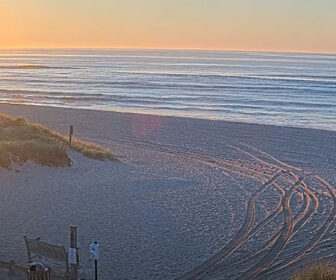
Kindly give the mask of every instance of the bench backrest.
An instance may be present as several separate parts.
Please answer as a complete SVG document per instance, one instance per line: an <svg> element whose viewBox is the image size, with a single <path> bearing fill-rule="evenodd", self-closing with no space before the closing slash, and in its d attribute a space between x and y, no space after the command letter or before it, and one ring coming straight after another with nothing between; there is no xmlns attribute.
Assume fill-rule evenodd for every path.
<svg viewBox="0 0 336 280"><path fill-rule="evenodd" d="M28 261L31 262L33 257L32 254L33 253L39 256L48 258L54 260L60 261L65 263L67 272L69 268L68 261L68 257L64 246L60 246L49 244L45 242L43 242L38 239L32 239L28 238L25 236L24 238L27 251Z"/></svg>

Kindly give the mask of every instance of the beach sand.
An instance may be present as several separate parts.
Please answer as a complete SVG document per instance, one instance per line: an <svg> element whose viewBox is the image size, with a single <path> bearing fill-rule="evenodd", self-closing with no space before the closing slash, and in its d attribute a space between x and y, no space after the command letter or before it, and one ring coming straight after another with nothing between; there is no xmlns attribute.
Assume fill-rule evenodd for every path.
<svg viewBox="0 0 336 280"><path fill-rule="evenodd" d="M103 162L85 158L75 153L70 153L75 166L68 168L48 168L29 163L23 166L15 166L13 171L0 170L1 185L0 208L1 217L0 236L0 260L16 259L20 264L25 262L23 236L38 237L52 243L68 246L68 227L76 224L79 228L80 260L89 275L92 271L92 262L89 258L88 243L97 240L101 245L101 259L99 263L101 279L209 279L283 279L300 266L317 260L334 261L335 231L336 197L334 188L336 184L336 132L229 122L88 110L0 104L0 112L16 116L22 116L31 121L39 122L66 135L70 124L74 126L75 136L81 139L94 142L112 149L121 162Z"/></svg>

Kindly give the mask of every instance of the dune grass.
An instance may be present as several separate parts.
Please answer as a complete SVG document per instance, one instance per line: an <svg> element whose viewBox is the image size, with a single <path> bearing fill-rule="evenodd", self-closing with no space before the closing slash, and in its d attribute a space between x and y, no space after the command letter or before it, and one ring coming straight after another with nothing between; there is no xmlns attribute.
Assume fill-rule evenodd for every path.
<svg viewBox="0 0 336 280"><path fill-rule="evenodd" d="M90 142L84 142L74 138L70 146L67 137L57 132L51 130L40 124L27 122L24 118L13 118L4 114L0 114L0 167L9 169L12 163L22 164L28 161L32 161L44 166L71 166L71 161L67 152L71 150L78 152L87 157L99 160L116 160L116 158L110 150Z"/></svg>
<svg viewBox="0 0 336 280"><path fill-rule="evenodd" d="M328 264L315 264L294 275L291 279L292 280L336 280L336 270L332 265Z"/></svg>

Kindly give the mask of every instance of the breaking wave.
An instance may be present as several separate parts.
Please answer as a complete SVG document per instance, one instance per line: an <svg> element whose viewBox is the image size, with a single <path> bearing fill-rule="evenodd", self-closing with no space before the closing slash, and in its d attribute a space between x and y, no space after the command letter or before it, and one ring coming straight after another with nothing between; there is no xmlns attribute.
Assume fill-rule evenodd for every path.
<svg viewBox="0 0 336 280"><path fill-rule="evenodd" d="M259 123L328 129L336 131L336 120L332 116L336 116L336 55L303 54L193 51L121 51L103 50L97 51L61 50L37 51L21 52L7 54L0 51L0 102L97 109L102 110L123 110L174 115Z"/></svg>

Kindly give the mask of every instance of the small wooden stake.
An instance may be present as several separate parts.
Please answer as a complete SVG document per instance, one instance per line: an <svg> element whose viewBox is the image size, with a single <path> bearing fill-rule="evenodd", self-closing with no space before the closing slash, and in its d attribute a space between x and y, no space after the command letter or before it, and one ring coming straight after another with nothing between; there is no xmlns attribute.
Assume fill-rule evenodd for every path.
<svg viewBox="0 0 336 280"><path fill-rule="evenodd" d="M69 137L69 141L70 145L72 141L72 137L74 130L74 129L72 125L70 125Z"/></svg>

